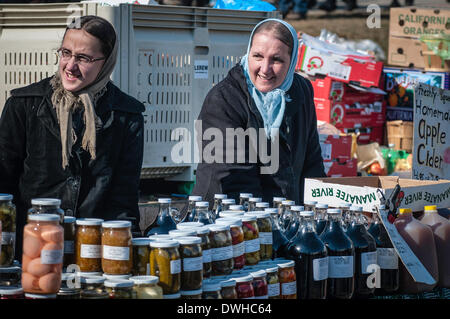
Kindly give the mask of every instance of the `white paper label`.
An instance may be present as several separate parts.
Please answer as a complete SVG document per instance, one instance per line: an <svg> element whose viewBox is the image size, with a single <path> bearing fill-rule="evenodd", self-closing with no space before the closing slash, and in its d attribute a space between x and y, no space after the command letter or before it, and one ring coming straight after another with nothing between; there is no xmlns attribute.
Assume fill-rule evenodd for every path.
<svg viewBox="0 0 450 319"><path fill-rule="evenodd" d="M101 258L101 245L97 245L81 244L80 255L83 258Z"/></svg>
<svg viewBox="0 0 450 319"><path fill-rule="evenodd" d="M129 247L125 247L113 246L103 245L103 258L105 259L121 261L128 261L130 257L130 249Z"/></svg>
<svg viewBox="0 0 450 319"><path fill-rule="evenodd" d="M243 242L240 243L232 246L233 248L233 255L234 259L236 257L242 256L245 252L245 243Z"/></svg>
<svg viewBox="0 0 450 319"><path fill-rule="evenodd" d="M329 278L346 278L353 277L354 273L354 263L353 256L329 256Z"/></svg>
<svg viewBox="0 0 450 319"><path fill-rule="evenodd" d="M64 254L74 254L74 241L64 241Z"/></svg>
<svg viewBox="0 0 450 319"><path fill-rule="evenodd" d="M280 294L280 284L278 283L274 284L268 284L268 296L270 297L275 296L279 296Z"/></svg>
<svg viewBox="0 0 450 319"><path fill-rule="evenodd" d="M315 281L318 281L323 280L328 278L329 266L329 261L328 257L323 257L325 258L317 258L313 260L313 277Z"/></svg>
<svg viewBox="0 0 450 319"><path fill-rule="evenodd" d="M42 250L41 253L41 264L59 264L63 262L63 249L59 250Z"/></svg>
<svg viewBox="0 0 450 319"><path fill-rule="evenodd" d="M281 289L282 295L289 295L296 294L297 292L296 281L293 282L286 283L282 283L281 285Z"/></svg>
<svg viewBox="0 0 450 319"><path fill-rule="evenodd" d="M273 233L271 232L260 232L259 234L260 244L263 245L272 245L273 243Z"/></svg>
<svg viewBox="0 0 450 319"><path fill-rule="evenodd" d="M208 60L195 60L194 63L194 79L208 79Z"/></svg>
<svg viewBox="0 0 450 319"><path fill-rule="evenodd" d="M259 238L256 239L244 241L245 245L245 253L250 253L255 252L260 250L260 242Z"/></svg>
<svg viewBox="0 0 450 319"><path fill-rule="evenodd" d="M183 266L183 271L198 271L203 269L203 258L201 257L196 257L194 258L185 258L182 260Z"/></svg>
<svg viewBox="0 0 450 319"><path fill-rule="evenodd" d="M394 248L378 248L377 251L377 257L378 265L379 265L381 269L398 269L398 256Z"/></svg>
<svg viewBox="0 0 450 319"><path fill-rule="evenodd" d="M377 264L377 252L375 251L371 252L361 253L361 270L362 274L368 274L372 273L372 271L368 271L368 267L371 265Z"/></svg>
<svg viewBox="0 0 450 319"><path fill-rule="evenodd" d="M1 236L1 245L10 245L14 243L15 243L15 239L16 233L14 232L0 232Z"/></svg>
<svg viewBox="0 0 450 319"><path fill-rule="evenodd" d="M205 250L202 252L203 256L203 263L210 263L211 261L211 251L213 250L209 249L207 250Z"/></svg>
<svg viewBox="0 0 450 319"><path fill-rule="evenodd" d="M228 245L230 246L227 246L219 248L213 248L211 258L213 262L216 261L220 261L230 259L234 258L233 257L233 250L232 245Z"/></svg>
<svg viewBox="0 0 450 319"><path fill-rule="evenodd" d="M170 270L171 274L176 274L181 273L181 259L177 259L179 260L171 260L170 263Z"/></svg>

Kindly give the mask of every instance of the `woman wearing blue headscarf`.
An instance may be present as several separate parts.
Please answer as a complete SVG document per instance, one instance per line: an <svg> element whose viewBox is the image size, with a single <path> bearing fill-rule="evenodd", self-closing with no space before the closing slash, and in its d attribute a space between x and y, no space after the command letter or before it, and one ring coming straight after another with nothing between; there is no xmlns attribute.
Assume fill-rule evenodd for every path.
<svg viewBox="0 0 450 319"><path fill-rule="evenodd" d="M256 25L250 37L247 53L236 66L231 69L226 78L213 87L206 97L198 119L197 129L198 143L202 157L196 172L196 183L192 195L202 195L204 200L213 201L214 194L228 194L228 197L238 199L241 192L252 193L254 197L262 197L264 202L272 202L273 196L280 196L303 203L304 177L325 177L323 162L318 136L312 86L309 81L295 73L298 49L298 41L295 29L284 21L276 19L267 19Z"/></svg>

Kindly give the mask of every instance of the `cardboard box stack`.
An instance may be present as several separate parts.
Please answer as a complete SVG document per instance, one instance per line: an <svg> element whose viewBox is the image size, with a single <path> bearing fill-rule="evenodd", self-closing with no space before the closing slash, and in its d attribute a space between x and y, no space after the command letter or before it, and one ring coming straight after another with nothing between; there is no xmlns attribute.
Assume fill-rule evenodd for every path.
<svg viewBox="0 0 450 319"><path fill-rule="evenodd" d="M357 160L352 155L353 138L351 135L339 134L319 134L319 138L324 164L325 172L328 177L348 177L357 175Z"/></svg>

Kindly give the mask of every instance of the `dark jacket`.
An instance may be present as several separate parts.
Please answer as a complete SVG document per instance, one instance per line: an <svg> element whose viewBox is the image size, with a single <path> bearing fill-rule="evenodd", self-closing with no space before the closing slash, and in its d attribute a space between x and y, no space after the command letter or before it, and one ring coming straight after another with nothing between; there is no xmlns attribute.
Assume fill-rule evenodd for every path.
<svg viewBox="0 0 450 319"><path fill-rule="evenodd" d="M89 154L80 147L80 142L74 144L67 169L62 169L61 142L60 133L55 110L51 102L52 89L48 78L37 83L11 91L11 96L6 102L0 121L0 193L14 194L14 202L17 206L16 253L21 251L23 227L26 221L26 212L31 206L31 199L44 197L61 199L61 207L66 214L81 218L101 218L105 220L134 218L135 227L139 223L138 188L143 156L143 104L124 93L109 81L106 92L97 102L95 110L103 125L97 127L96 146L96 160L91 160ZM74 117L74 127L84 127L82 116ZM76 139L81 142L81 136Z"/></svg>
<svg viewBox="0 0 450 319"><path fill-rule="evenodd" d="M323 162L317 131L317 125L312 86L309 81L295 73L293 84L287 93L292 100L287 102L284 117L280 128L279 147L279 170L272 174L261 174L261 166L267 166L260 159L258 149L258 162L250 161L248 142L245 147L246 159L245 163L230 163L223 160L223 163L211 163L199 162L196 173L196 184L193 190L193 194L203 196L204 200L212 201L215 193L227 194L229 198L239 199L239 192L250 192L256 197L262 197L264 201L271 203L274 196L282 196L294 201L298 204L303 203L304 177L325 177ZM200 139L207 128L219 128L226 137L226 128L241 128L245 131L249 128L263 128L263 120L255 104L248 91L244 73L241 65L236 65L229 72L226 78L211 89L205 100L198 119L202 121L202 132L196 133ZM208 145L213 141L204 139L202 143L204 152L209 153ZM269 150L277 144L267 143L268 139L262 135ZM223 140L224 159L228 141ZM235 155L238 150L236 140L234 146ZM256 145L262 145L259 137ZM228 152L233 149L229 147Z"/></svg>

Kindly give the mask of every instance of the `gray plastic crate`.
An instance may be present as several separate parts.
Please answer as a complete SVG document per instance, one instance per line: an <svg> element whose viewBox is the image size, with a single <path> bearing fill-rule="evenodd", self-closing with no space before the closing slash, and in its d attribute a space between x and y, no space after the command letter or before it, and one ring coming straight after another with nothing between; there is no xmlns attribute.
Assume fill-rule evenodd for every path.
<svg viewBox="0 0 450 319"><path fill-rule="evenodd" d="M118 62L111 79L125 92L145 103L145 139L142 178L165 178L181 181L194 181L196 164L193 159L186 163L173 163L171 153L173 146L181 141L181 137L171 140L172 132L181 128L190 133L189 143L194 151L194 121L198 116L204 99L210 88L224 78L231 67L235 65L246 51L248 39L254 26L263 19L280 16L279 12L240 11L193 7L132 5L126 3L116 7L87 3L36 4L0 4L0 113L11 89L30 84L52 75L56 72L58 64L57 50L61 43L65 28L74 16L93 14L104 17L114 25L118 34L120 43Z"/></svg>

